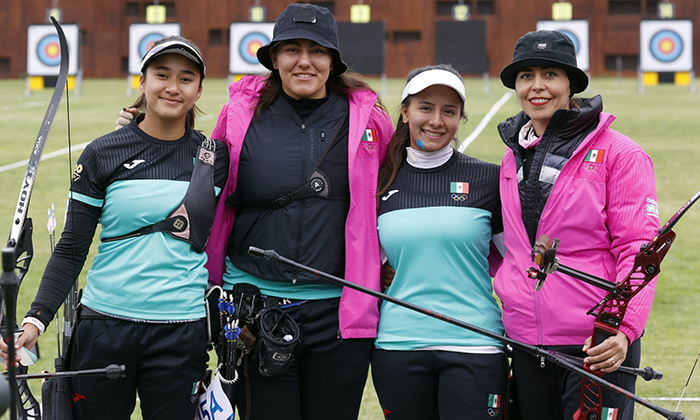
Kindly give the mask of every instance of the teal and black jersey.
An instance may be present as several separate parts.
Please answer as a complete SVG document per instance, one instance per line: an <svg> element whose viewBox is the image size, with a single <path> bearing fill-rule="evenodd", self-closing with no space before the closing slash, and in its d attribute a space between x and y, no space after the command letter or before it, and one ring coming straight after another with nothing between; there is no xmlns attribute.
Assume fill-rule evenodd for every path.
<svg viewBox="0 0 700 420"><path fill-rule="evenodd" d="M391 187L379 200L378 228L381 245L387 255L389 264L397 271L394 280L386 292L395 297L433 310L500 334L504 332L501 319L501 311L494 297L488 261L492 236L503 231L499 193L499 167L455 152L444 165L430 169L420 169L403 162ZM382 302L376 346L388 350L409 350L437 346L502 346L499 342L387 302Z"/></svg>
<svg viewBox="0 0 700 420"><path fill-rule="evenodd" d="M74 170L71 194L73 199L100 209L101 238L119 236L162 220L182 201L189 185L198 148L205 136L189 128L182 138L174 141L165 141L154 138L141 131L136 121L121 129L94 140L81 155ZM110 314L130 318L158 321L190 320L204 317L203 295L207 285L206 254L195 252L189 243L175 239L162 231L151 234L100 244L87 277L87 284L81 302L94 310ZM215 190L218 195L224 185L228 170L228 152L224 144L217 142L214 176Z"/></svg>

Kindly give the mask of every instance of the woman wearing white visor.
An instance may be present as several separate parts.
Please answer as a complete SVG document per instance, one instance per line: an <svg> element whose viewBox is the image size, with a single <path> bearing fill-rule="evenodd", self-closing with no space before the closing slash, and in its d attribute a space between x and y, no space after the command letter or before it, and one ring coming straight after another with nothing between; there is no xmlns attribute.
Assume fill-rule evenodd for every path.
<svg viewBox="0 0 700 420"><path fill-rule="evenodd" d="M495 244L503 236L498 184L499 167L459 153L451 147L461 120L465 119L465 89L461 77L451 66L437 65L415 70L410 74L402 96L401 111L388 151L389 162L380 170L378 192L378 227L380 243L396 273L385 293L468 322L498 334L504 334L500 309L492 294L491 277L502 257ZM381 307L379 328L372 363L373 380L386 419L502 419L507 373L507 362L502 343L384 301Z"/></svg>

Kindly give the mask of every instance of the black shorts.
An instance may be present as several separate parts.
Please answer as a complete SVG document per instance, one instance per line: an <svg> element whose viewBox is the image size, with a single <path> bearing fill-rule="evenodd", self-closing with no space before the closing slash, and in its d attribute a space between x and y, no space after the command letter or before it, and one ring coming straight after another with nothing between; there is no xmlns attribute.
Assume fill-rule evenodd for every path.
<svg viewBox="0 0 700 420"><path fill-rule="evenodd" d="M394 351L375 349L372 360L372 375L376 391L386 420L419 420L432 419L439 420L476 419L490 420L504 418L505 399L508 367L507 357L504 353L492 354L476 354L434 350Z"/></svg>

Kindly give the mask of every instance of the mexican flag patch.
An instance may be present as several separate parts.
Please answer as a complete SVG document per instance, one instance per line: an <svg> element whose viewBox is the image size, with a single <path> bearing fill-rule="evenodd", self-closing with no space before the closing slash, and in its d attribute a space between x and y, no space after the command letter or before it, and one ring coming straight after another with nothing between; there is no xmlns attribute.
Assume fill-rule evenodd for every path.
<svg viewBox="0 0 700 420"><path fill-rule="evenodd" d="M450 192L453 193L469 193L469 183L465 182L451 182L450 187Z"/></svg>
<svg viewBox="0 0 700 420"><path fill-rule="evenodd" d="M488 405L489 408L500 408L501 404L501 396L498 394L489 394Z"/></svg>
<svg viewBox="0 0 700 420"><path fill-rule="evenodd" d="M376 130L374 129L366 129L362 137L362 141L367 142L375 142L377 141L377 137Z"/></svg>
<svg viewBox="0 0 700 420"><path fill-rule="evenodd" d="M617 415L618 409L616 408L609 408L605 407L602 409L601 416L601 420L615 420L617 419Z"/></svg>
<svg viewBox="0 0 700 420"><path fill-rule="evenodd" d="M584 159L584 162L601 163L602 163L603 157L605 152L604 150L590 149Z"/></svg>

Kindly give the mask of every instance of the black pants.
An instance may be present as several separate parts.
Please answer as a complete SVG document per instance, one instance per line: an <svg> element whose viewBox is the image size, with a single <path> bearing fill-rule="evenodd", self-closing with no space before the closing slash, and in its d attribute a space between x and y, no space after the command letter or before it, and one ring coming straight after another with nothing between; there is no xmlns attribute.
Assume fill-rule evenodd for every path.
<svg viewBox="0 0 700 420"><path fill-rule="evenodd" d="M513 379L517 396L517 404L523 420L570 420L578 409L580 405L581 389L581 376L551 363L546 361L542 368L540 358L515 348L512 357ZM634 413L634 404L632 400L601 386L601 392L603 407L618 409L617 420L632 420ZM603 379L634 393L636 376L617 372L604 374ZM635 340L629 347L623 366L639 367L641 352L641 345L640 340ZM570 347L557 347L546 347L579 357L586 357L585 353L579 351L582 346Z"/></svg>
<svg viewBox="0 0 700 420"><path fill-rule="evenodd" d="M503 419L508 367L507 359L505 353L493 354L472 354L443 351L390 351L375 349L372 359L372 377L386 420L414 420Z"/></svg>
<svg viewBox="0 0 700 420"><path fill-rule="evenodd" d="M335 299L311 300L301 305L284 309L293 317L300 329L300 344L296 358L288 371L278 377L265 377L260 374L254 358L248 355L239 371L239 381L234 385L236 405L241 419L246 419L247 414L251 420L283 419L288 420L356 420L358 415L362 396L367 377L374 339L339 339L338 311L340 298Z"/></svg>
<svg viewBox="0 0 700 420"><path fill-rule="evenodd" d="M71 370L104 368L110 364L126 365L126 377L115 379L98 376L75 377L71 379L74 417L78 419L127 420L131 418L137 392L140 400L143 419L165 419L192 420L195 416L198 400L193 394L193 386L205 376L207 358L205 320L193 322L172 324L145 324L113 319L80 319L71 346Z"/></svg>

